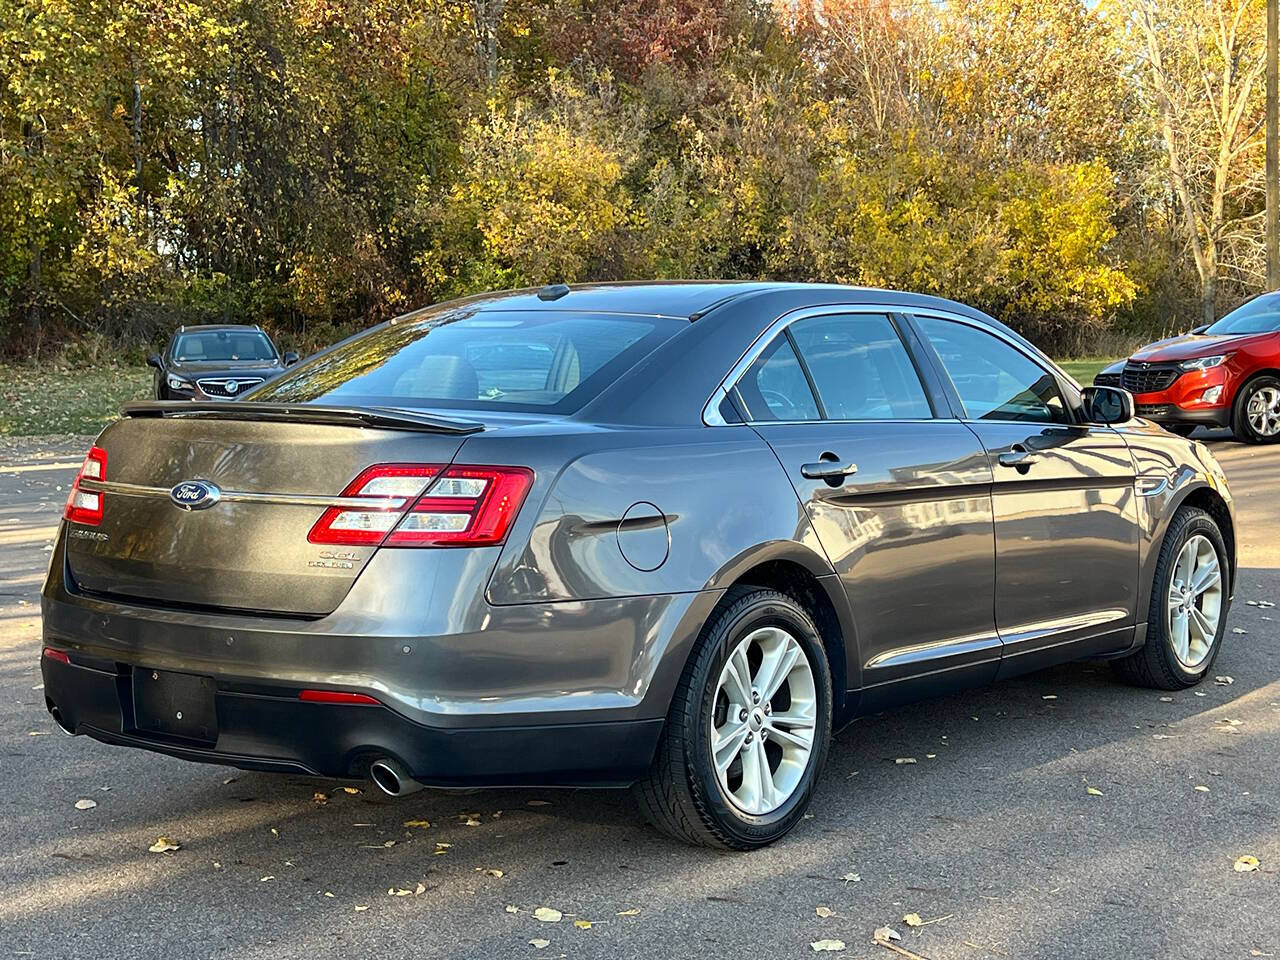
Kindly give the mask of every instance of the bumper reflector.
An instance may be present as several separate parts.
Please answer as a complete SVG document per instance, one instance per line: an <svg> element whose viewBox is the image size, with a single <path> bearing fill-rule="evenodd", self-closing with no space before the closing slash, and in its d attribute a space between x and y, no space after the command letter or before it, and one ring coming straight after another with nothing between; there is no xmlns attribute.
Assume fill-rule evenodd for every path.
<svg viewBox="0 0 1280 960"><path fill-rule="evenodd" d="M299 692L299 700L306 702L357 705L381 705L380 701L365 694L343 691L307 689Z"/></svg>
<svg viewBox="0 0 1280 960"><path fill-rule="evenodd" d="M70 660L69 656L66 652L47 647L43 647L43 656L51 660L68 665L70 665Z"/></svg>

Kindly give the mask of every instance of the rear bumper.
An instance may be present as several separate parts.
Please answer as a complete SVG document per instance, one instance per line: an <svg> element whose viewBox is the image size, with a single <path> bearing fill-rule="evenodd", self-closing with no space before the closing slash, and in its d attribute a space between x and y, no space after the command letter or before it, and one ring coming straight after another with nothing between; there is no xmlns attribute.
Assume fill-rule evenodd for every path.
<svg viewBox="0 0 1280 960"><path fill-rule="evenodd" d="M653 758L663 719L451 729L418 724L386 706L300 702L295 689L221 677L215 678L216 740L184 739L139 729L133 703L133 673L139 666L72 653L70 664L42 658L46 705L63 729L110 744L142 748L185 759L249 769L342 778L363 778L374 759L397 759L416 779L430 786L451 787L467 786L626 785L642 775Z"/></svg>

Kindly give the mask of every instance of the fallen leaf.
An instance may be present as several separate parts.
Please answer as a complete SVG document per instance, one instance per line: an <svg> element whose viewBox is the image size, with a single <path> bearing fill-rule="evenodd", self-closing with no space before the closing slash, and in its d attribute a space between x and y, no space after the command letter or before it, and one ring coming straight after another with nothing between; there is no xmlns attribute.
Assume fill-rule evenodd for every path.
<svg viewBox="0 0 1280 960"><path fill-rule="evenodd" d="M1235 682L1233 677L1224 675L1225 676L1215 676L1215 684L1220 685L1230 685Z"/></svg>
<svg viewBox="0 0 1280 960"><path fill-rule="evenodd" d="M500 878L504 876L504 872L500 869L494 868L483 868L477 867L476 872L482 872L486 875L495 878Z"/></svg>
<svg viewBox="0 0 1280 960"><path fill-rule="evenodd" d="M323 805L327 804L329 798L327 794L317 790L313 795L313 802L318 805Z"/></svg>
<svg viewBox="0 0 1280 960"><path fill-rule="evenodd" d="M1217 722L1230 727L1236 727L1242 725L1243 721L1232 718L1225 718L1217 721Z"/></svg>
<svg viewBox="0 0 1280 960"><path fill-rule="evenodd" d="M165 853L179 850L180 846L177 842L165 837L159 837L156 842L148 848L150 852L157 853Z"/></svg>
<svg viewBox="0 0 1280 960"><path fill-rule="evenodd" d="M29 731L28 736L43 736L48 735L48 731Z"/></svg>
<svg viewBox="0 0 1280 960"><path fill-rule="evenodd" d="M87 810L95 808L97 806L97 802L91 799L79 799L74 805L76 810Z"/></svg>
<svg viewBox="0 0 1280 960"><path fill-rule="evenodd" d="M1258 871L1260 863L1258 859L1251 855L1242 855L1234 862L1233 869L1237 872L1245 873Z"/></svg>
<svg viewBox="0 0 1280 960"><path fill-rule="evenodd" d="M330 891L325 891L323 896L327 898L333 898L336 896Z"/></svg>
<svg viewBox="0 0 1280 960"><path fill-rule="evenodd" d="M836 939L821 939L810 943L810 947L813 952L838 952L846 949L846 945L844 941Z"/></svg>
<svg viewBox="0 0 1280 960"><path fill-rule="evenodd" d="M505 912L509 914L518 914L520 910L517 906L511 905L507 905L505 908Z"/></svg>
<svg viewBox="0 0 1280 960"><path fill-rule="evenodd" d="M481 825L481 821L474 818L466 818L463 822L463 826L473 827L477 827Z"/></svg>
<svg viewBox="0 0 1280 960"><path fill-rule="evenodd" d="M1208 695L1204 692L1200 691L1193 691L1194 695L1198 697L1204 697Z"/></svg>
<svg viewBox="0 0 1280 960"><path fill-rule="evenodd" d="M1236 635L1245 635L1249 632L1242 628L1237 627L1232 629L1232 633Z"/></svg>
<svg viewBox="0 0 1280 960"><path fill-rule="evenodd" d="M342 789L344 792L350 795L357 795L361 793L361 790L358 788L350 786L344 786Z"/></svg>
<svg viewBox="0 0 1280 960"><path fill-rule="evenodd" d="M825 906L818 906L815 910L816 915L821 918L828 918L834 915L834 911Z"/></svg>
<svg viewBox="0 0 1280 960"><path fill-rule="evenodd" d="M637 908L631 908L623 911L619 911L616 915L622 917L630 917L639 915L641 911Z"/></svg>
<svg viewBox="0 0 1280 960"><path fill-rule="evenodd" d="M536 949L542 949L546 947L550 944L549 940L539 938L535 938L527 942Z"/></svg>
<svg viewBox="0 0 1280 960"><path fill-rule="evenodd" d="M1054 700L1058 699L1057 695L1049 694L1045 694L1047 695L1042 695L1042 700Z"/></svg>
<svg viewBox="0 0 1280 960"><path fill-rule="evenodd" d="M873 935L874 939L886 941L900 941L902 938L898 932L887 926L876 928Z"/></svg>
<svg viewBox="0 0 1280 960"><path fill-rule="evenodd" d="M1175 738L1175 735L1159 734L1154 734L1152 739L1159 740L1164 740L1171 739Z"/></svg>
<svg viewBox="0 0 1280 960"><path fill-rule="evenodd" d="M420 896L424 894L426 890L425 884L422 882L418 882L415 887L414 894L416 896Z"/></svg>
<svg viewBox="0 0 1280 960"><path fill-rule="evenodd" d="M369 907L366 905L356 905L354 908L355 911L358 912L366 911Z"/></svg>
<svg viewBox="0 0 1280 960"><path fill-rule="evenodd" d="M917 913L908 913L903 918L903 922L910 927L918 927L923 925L923 920Z"/></svg>
<svg viewBox="0 0 1280 960"><path fill-rule="evenodd" d="M389 896L399 897L403 897L412 895L412 891L402 888L391 887L387 892Z"/></svg>
<svg viewBox="0 0 1280 960"><path fill-rule="evenodd" d="M861 882L861 878L859 874L855 873L845 873L840 879L847 883L852 882Z"/></svg>
<svg viewBox="0 0 1280 960"><path fill-rule="evenodd" d="M1093 796L1102 796L1104 795L1102 791L1092 786L1088 786L1086 789L1087 794Z"/></svg>
<svg viewBox="0 0 1280 960"><path fill-rule="evenodd" d="M1194 788L1195 791L1208 793L1210 791L1208 787L1203 785L1196 785Z"/></svg>
<svg viewBox="0 0 1280 960"><path fill-rule="evenodd" d="M561 912L553 908L542 906L536 909L533 914L536 919L542 922L559 922L563 916Z"/></svg>
<svg viewBox="0 0 1280 960"><path fill-rule="evenodd" d="M902 757L898 758L895 758L895 764L901 765L906 764L915 764L919 761L914 757Z"/></svg>
<svg viewBox="0 0 1280 960"><path fill-rule="evenodd" d="M1159 698L1160 702L1173 702L1174 698L1170 696L1163 696Z"/></svg>
<svg viewBox="0 0 1280 960"><path fill-rule="evenodd" d="M412 819L403 822L403 826L407 828L427 828L431 826L430 822L424 819Z"/></svg>
<svg viewBox="0 0 1280 960"><path fill-rule="evenodd" d="M260 878L259 882L266 882L275 880L275 875L265 875Z"/></svg>
<svg viewBox="0 0 1280 960"><path fill-rule="evenodd" d="M591 921L583 919L578 919L573 921L574 927L581 929L591 929L593 925Z"/></svg>
<svg viewBox="0 0 1280 960"><path fill-rule="evenodd" d="M239 779L238 776L231 776L226 778L222 781L223 785L228 785L235 782Z"/></svg>
<svg viewBox="0 0 1280 960"><path fill-rule="evenodd" d="M1257 605L1261 608L1272 608L1276 606L1275 602L1267 601L1258 601Z"/></svg>

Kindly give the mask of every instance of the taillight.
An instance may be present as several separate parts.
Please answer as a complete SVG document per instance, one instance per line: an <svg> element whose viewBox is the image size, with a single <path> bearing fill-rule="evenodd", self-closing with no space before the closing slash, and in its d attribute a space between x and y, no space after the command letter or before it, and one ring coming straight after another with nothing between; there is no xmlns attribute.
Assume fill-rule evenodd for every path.
<svg viewBox="0 0 1280 960"><path fill-rule="evenodd" d="M365 469L340 495L343 503L327 508L308 534L309 542L323 544L407 546L482 546L502 543L531 485L534 472L523 467L457 465L444 468L438 465L382 464Z"/></svg>
<svg viewBox="0 0 1280 960"><path fill-rule="evenodd" d="M386 546L483 546L503 543L532 483L533 471L523 467L454 465L445 470L417 501L385 540Z"/></svg>
<svg viewBox="0 0 1280 960"><path fill-rule="evenodd" d="M94 446L89 451L72 485L64 512L64 518L71 522L87 525L98 525L103 517L103 493L99 491L81 489L81 484L84 479L105 480L107 455L102 448Z"/></svg>
<svg viewBox="0 0 1280 960"><path fill-rule="evenodd" d="M360 545L378 545L393 528L408 505L414 502L441 469L440 465L422 464L380 464L367 468L339 494L344 503L326 509L309 533L308 540L313 543Z"/></svg>

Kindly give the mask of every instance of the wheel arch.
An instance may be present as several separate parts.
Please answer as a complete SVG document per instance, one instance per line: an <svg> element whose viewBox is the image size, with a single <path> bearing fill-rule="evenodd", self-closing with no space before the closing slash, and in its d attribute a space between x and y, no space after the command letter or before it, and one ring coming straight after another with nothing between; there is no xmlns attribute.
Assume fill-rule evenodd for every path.
<svg viewBox="0 0 1280 960"><path fill-rule="evenodd" d="M855 705L850 700L849 690L860 687L854 626L842 584L827 562L799 544L791 544L792 549L770 550L754 555L749 562L736 565L731 574L718 579L717 585L726 589L708 621L713 618L735 592L732 587L753 587L777 590L793 598L807 610L815 621L827 652L833 687L833 727L838 727L851 718Z"/></svg>
<svg viewBox="0 0 1280 960"><path fill-rule="evenodd" d="M1233 515L1227 502L1217 491L1206 484L1196 486L1186 491L1174 504L1169 516L1171 517L1184 506L1198 507L1210 515L1218 526L1228 553L1230 595L1234 595L1237 567L1237 542ZM1168 524L1161 535L1161 547L1168 532Z"/></svg>

